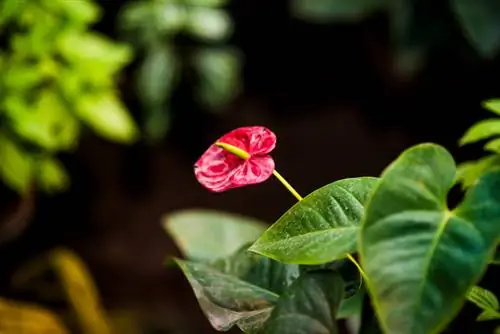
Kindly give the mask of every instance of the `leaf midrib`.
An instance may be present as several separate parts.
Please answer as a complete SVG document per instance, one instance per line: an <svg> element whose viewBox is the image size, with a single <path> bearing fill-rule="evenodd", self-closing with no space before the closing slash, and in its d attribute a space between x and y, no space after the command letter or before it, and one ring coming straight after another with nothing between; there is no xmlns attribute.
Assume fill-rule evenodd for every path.
<svg viewBox="0 0 500 334"><path fill-rule="evenodd" d="M422 302L423 295L423 291L425 290L426 283L430 271L430 267L433 259L437 250L439 243L443 236L445 230L452 215L450 211L446 208L443 214L444 216L440 222L434 238L430 248L426 257L428 260L424 268L424 276L418 289L419 292L418 297L418 302L414 303L414 315L418 313L421 308L420 306ZM416 324L414 321L414 327Z"/></svg>

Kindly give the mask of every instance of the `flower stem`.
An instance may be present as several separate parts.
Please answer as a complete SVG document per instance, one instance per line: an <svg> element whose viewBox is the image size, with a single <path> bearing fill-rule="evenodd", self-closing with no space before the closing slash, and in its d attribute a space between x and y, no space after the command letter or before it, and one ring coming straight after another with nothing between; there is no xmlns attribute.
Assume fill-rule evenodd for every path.
<svg viewBox="0 0 500 334"><path fill-rule="evenodd" d="M273 169L273 174L285 187L298 201L301 201L303 199L293 187L285 180L281 174L280 175L276 169L274 171Z"/></svg>
<svg viewBox="0 0 500 334"><path fill-rule="evenodd" d="M274 169L273 174L298 201L304 200L303 199L303 198L281 175L275 170ZM347 254L347 258L355 265L360 273L362 280L364 279L366 282L367 278L366 274L364 271L361 267L361 266L351 254Z"/></svg>

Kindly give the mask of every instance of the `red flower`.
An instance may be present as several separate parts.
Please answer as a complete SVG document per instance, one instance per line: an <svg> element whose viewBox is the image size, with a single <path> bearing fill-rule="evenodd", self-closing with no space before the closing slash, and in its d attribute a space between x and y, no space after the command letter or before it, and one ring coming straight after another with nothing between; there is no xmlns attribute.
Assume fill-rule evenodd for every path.
<svg viewBox="0 0 500 334"><path fill-rule="evenodd" d="M230 189L263 182L271 176L274 170L275 166L273 159L268 154L275 148L276 142L276 137L274 133L265 127L257 126L251 127L244 127L236 129L223 136L205 152L195 164L195 175L198 181L208 189L214 192L222 192Z"/></svg>

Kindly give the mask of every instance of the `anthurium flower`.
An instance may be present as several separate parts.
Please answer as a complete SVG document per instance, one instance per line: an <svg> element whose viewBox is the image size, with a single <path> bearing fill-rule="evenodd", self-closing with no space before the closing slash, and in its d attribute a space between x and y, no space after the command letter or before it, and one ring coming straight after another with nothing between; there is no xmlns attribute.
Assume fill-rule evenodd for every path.
<svg viewBox="0 0 500 334"><path fill-rule="evenodd" d="M241 127L230 132L218 139L200 158L195 164L195 175L198 181L205 187L211 191L216 192L222 192L230 189L263 182L267 180L273 173L275 166L274 160L268 155L276 146L276 136L273 132L266 128L261 126L253 126L249 127Z"/></svg>

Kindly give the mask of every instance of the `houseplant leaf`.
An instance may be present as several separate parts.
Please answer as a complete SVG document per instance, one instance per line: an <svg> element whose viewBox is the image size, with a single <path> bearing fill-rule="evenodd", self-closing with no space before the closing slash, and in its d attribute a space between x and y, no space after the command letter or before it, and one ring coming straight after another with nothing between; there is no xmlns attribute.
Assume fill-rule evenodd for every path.
<svg viewBox="0 0 500 334"><path fill-rule="evenodd" d="M274 224L251 246L250 251L287 263L310 264L319 264L346 257L348 254L356 252L358 228L364 211L364 205L377 179L370 177L362 177L342 180L334 182L315 191L296 204L289 210Z"/></svg>
<svg viewBox="0 0 500 334"><path fill-rule="evenodd" d="M360 252L362 265L368 277L367 284L382 326L386 333L410 334L417 333L436 333L443 329L461 307L468 291L481 277L491 256L500 234L500 194L497 190L500 186L500 172L496 171L485 174L469 189L460 205L452 210L447 208L447 195L455 180L456 167L452 157L443 147L433 144L422 144L408 149L385 170L366 207L365 216L360 236Z"/></svg>
<svg viewBox="0 0 500 334"><path fill-rule="evenodd" d="M344 286L343 282L339 274L327 271L321 272L308 272L297 279L281 297L266 323L264 332L267 334L278 334L285 333L289 334L312 333L317 333L334 334L338 333L336 322L336 315L339 309L341 301L343 300Z"/></svg>
<svg viewBox="0 0 500 334"><path fill-rule="evenodd" d="M187 261L175 260L189 281L203 311L214 328L221 331L229 330L234 325L241 323L244 328L254 326L254 322L258 319L265 320L268 316L279 296L270 291L245 281L235 276L226 274L205 264Z"/></svg>
<svg viewBox="0 0 500 334"><path fill-rule="evenodd" d="M208 261L212 261L232 255L244 245L254 241L265 229L266 225L258 220L234 214L211 210L198 209L196 210L184 210L175 212L164 217L163 224L169 235L171 235L185 257L192 260Z"/></svg>

